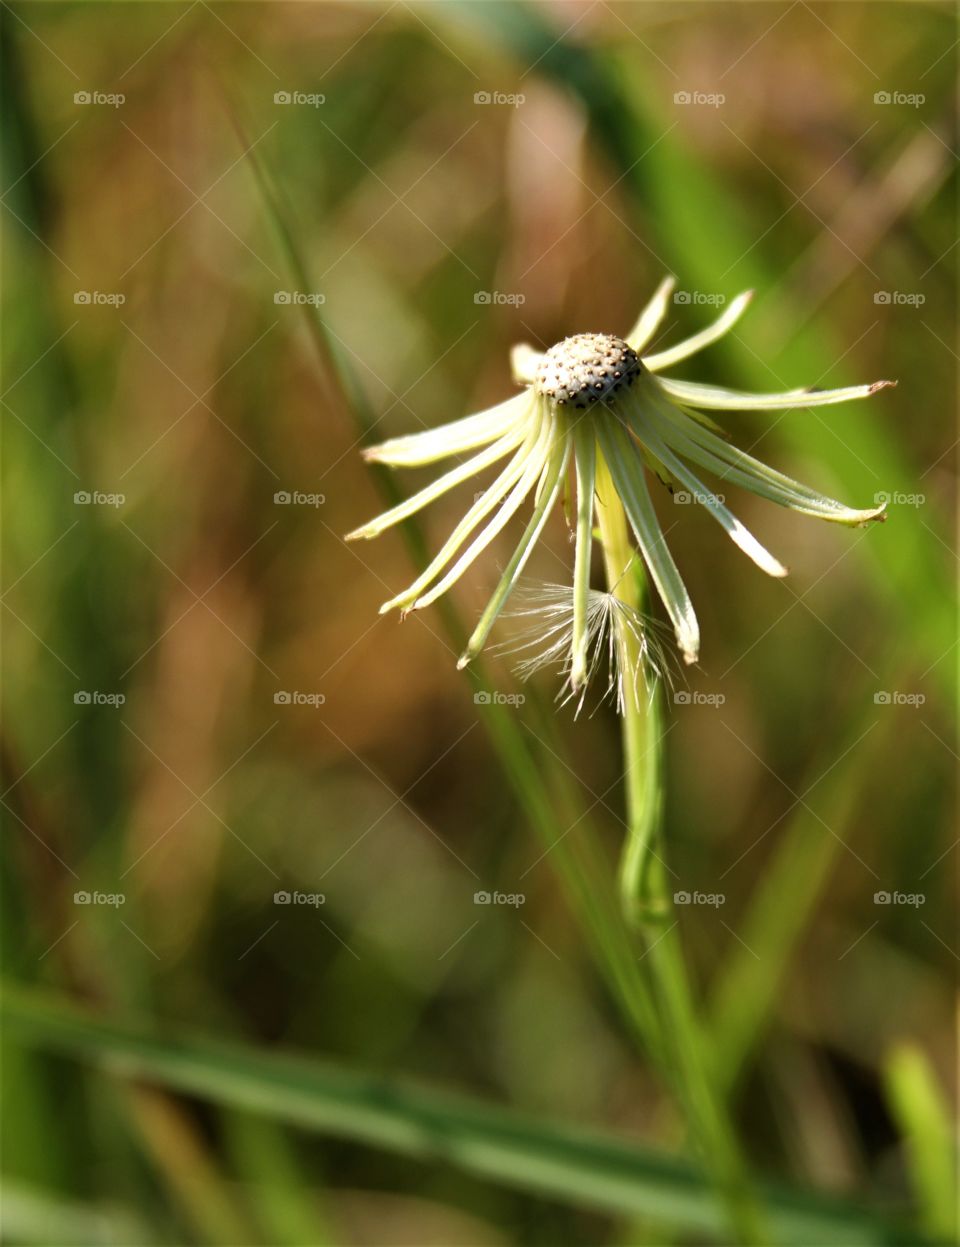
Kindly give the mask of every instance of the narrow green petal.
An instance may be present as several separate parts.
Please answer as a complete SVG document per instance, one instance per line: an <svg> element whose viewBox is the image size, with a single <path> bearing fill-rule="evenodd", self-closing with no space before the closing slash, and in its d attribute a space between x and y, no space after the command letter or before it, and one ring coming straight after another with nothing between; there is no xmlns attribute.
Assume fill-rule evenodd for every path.
<svg viewBox="0 0 960 1247"><path fill-rule="evenodd" d="M392 609L408 607L416 598L444 569L470 534L500 503L522 474L527 465L532 446L529 440L517 453L497 478L475 501L456 526L445 543L429 565L407 589L381 606L379 613L383 614Z"/></svg>
<svg viewBox="0 0 960 1247"><path fill-rule="evenodd" d="M734 298L718 319L714 323L698 333L669 348L645 357L642 362L648 370L653 371L667 367L698 352L724 336L740 318L751 300L753 292L747 291Z"/></svg>
<svg viewBox="0 0 960 1247"><path fill-rule="evenodd" d="M457 665L460 670L469 663L481 650L496 620L511 594L555 504L562 484L570 452L570 437L566 434L554 448L543 473L543 485L537 505L513 555Z"/></svg>
<svg viewBox="0 0 960 1247"><path fill-rule="evenodd" d="M547 459L550 443L555 435L552 427L547 423L535 448L530 452L524 473L501 506L496 515L473 541L445 576L426 593L415 601L411 609L421 609L429 605L449 589L464 573L481 553L507 524L534 487Z"/></svg>
<svg viewBox="0 0 960 1247"><path fill-rule="evenodd" d="M650 301L641 313L635 325L625 339L634 350L640 353L653 337L666 312L675 283L674 277L667 277L660 284Z"/></svg>
<svg viewBox="0 0 960 1247"><path fill-rule="evenodd" d="M769 575L780 578L787 575L787 569L770 553L708 488L704 483L685 463L657 438L654 442L656 452L681 483L692 493L694 500L704 507L720 524L739 548L751 558L754 563Z"/></svg>
<svg viewBox="0 0 960 1247"><path fill-rule="evenodd" d="M397 523L415 513L451 489L500 460L518 445L522 437L522 429L516 428L486 449L375 519L347 535L347 540L366 539L373 538Z"/></svg>
<svg viewBox="0 0 960 1247"><path fill-rule="evenodd" d="M715 386L657 377L658 384L672 397L692 407L714 410L784 410L824 406L867 397L884 388L896 385L893 381L879 381L872 384L820 391L804 389L768 394L748 394Z"/></svg>
<svg viewBox="0 0 960 1247"><path fill-rule="evenodd" d="M667 546L647 488L639 455L623 428L615 420L600 420L596 427L601 449L637 540L642 555L674 627L677 641L685 660L689 665L697 660L699 649L699 628L690 598Z"/></svg>
<svg viewBox="0 0 960 1247"><path fill-rule="evenodd" d="M647 413L662 437L677 453L721 477L775 503L814 517L850 526L859 526L883 516L884 506L861 510L850 508L838 501L820 493L774 469L705 429L680 409L674 407L665 413Z"/></svg>
<svg viewBox="0 0 960 1247"><path fill-rule="evenodd" d="M394 438L363 451L365 460L397 466L420 466L488 444L508 431L523 419L529 409L530 400L527 394L520 394L484 411L438 427L409 435Z"/></svg>
<svg viewBox="0 0 960 1247"><path fill-rule="evenodd" d="M587 618L589 603L596 463L596 444L593 429L586 419L581 419L574 428L574 441L577 484L577 507L573 610L573 627L571 647L571 684L576 691L587 681L588 665L588 633Z"/></svg>

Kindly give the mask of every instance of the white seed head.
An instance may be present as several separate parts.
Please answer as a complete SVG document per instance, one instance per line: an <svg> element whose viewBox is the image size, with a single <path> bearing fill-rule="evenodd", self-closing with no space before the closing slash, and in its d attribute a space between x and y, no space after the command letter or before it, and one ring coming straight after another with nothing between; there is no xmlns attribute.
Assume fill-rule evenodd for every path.
<svg viewBox="0 0 960 1247"><path fill-rule="evenodd" d="M580 334L567 338L550 348L544 355L537 370L533 386L534 390L562 406L584 409L596 403L608 401L619 391L633 384L642 371L643 366L637 354L624 340L612 335L598 334Z"/></svg>

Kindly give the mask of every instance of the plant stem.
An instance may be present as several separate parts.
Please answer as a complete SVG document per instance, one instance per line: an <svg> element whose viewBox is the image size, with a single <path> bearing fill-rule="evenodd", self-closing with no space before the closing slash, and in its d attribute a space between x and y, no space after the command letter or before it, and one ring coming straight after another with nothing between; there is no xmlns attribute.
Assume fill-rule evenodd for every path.
<svg viewBox="0 0 960 1247"><path fill-rule="evenodd" d="M626 628L617 637L625 689L622 730L629 839L621 879L621 894L628 917L641 932L647 947L642 957L659 1007L662 1047L677 1058L673 1073L676 1092L687 1113L688 1123L715 1186L724 1203L737 1243L762 1245L771 1243L746 1177L746 1169L725 1102L713 1078L694 1001L663 862L653 848L657 801L649 786L649 755L657 747L655 715L651 715L638 639ZM624 510L602 458L597 467L598 520L608 590L630 607L640 609L642 595Z"/></svg>

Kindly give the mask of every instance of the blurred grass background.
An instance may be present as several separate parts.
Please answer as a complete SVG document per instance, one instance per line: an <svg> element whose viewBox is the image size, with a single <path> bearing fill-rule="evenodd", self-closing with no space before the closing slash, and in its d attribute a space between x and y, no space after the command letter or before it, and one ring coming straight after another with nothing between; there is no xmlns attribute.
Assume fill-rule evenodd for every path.
<svg viewBox="0 0 960 1247"><path fill-rule="evenodd" d="M508 347L589 330L623 333L666 271L690 298L672 307L663 342L706 324L712 298L757 289L746 320L679 375L762 390L897 378L900 387L854 407L730 419L740 445L854 506L893 496L886 525L849 534L737 495L734 507L793 572L787 583L765 581L695 509L656 499L704 627L703 659L689 687L723 702L669 707L666 831L678 890L724 894L724 904L681 914L722 1072L758 1174L910 1213L937 1242L947 1237L952 1200L931 1142L951 1114L956 936L952 812L955 557L952 533L956 251L955 13L948 5L519 4L445 0L430 4L4 4L5 668L3 918L7 976L159 1038L189 1029L271 1053L282 1046L385 1076L406 1075L674 1153L681 1125L626 1033L494 749L435 610L400 625L376 607L412 577L400 534L356 549L340 537L382 506L347 406L287 293L322 295L321 315L382 436L441 423L509 394ZM295 1131L248 1112L80 1067L9 1034L4 1058L6 1242L589 1244L693 1241L680 1230L484 1180L466 1169ZM546 776L554 768L574 794L562 830L586 809L611 861L622 838L617 724L611 713L542 715L555 688L543 677L508 714ZM279 188L314 285L297 292L244 150L250 145ZM559 516L530 567L540 579L566 580L570 539ZM482 607L496 568L488 558L456 593L466 620ZM459 494L434 507L424 526L435 542L464 507ZM475 891L523 892L522 908L475 907ZM322 906L274 904L281 891L324 894ZM122 906L77 904L81 892L123 895ZM876 903L882 892L922 895L918 905ZM305 693L320 705L277 703L278 692ZM491 687L519 691L503 662Z"/></svg>

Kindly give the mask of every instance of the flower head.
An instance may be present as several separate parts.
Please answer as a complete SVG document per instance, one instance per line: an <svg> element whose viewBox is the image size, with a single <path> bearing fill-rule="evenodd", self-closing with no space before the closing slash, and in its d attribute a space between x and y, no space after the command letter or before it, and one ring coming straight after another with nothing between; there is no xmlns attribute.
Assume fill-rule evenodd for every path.
<svg viewBox="0 0 960 1247"><path fill-rule="evenodd" d="M492 408L428 431L395 438L364 452L367 459L394 466L420 466L461 455L471 456L396 507L348 535L352 539L374 537L487 468L506 461L495 481L474 501L426 569L407 589L380 607L406 612L427 606L448 591L528 500L533 504L526 527L459 662L462 667L481 650L570 476L575 478L576 520L570 681L581 688L589 674L590 569L598 471L606 469L622 503L641 556L670 619L681 654L688 664L698 660L700 631L690 598L668 549L651 498L645 468L670 489L687 489L759 568L778 578L787 572L703 482L691 464L802 514L854 527L883 517L883 506L859 511L810 489L730 444L707 410L781 410L822 406L869 396L893 381L831 390L801 389L772 394L752 394L660 376L660 372L716 341L732 327L748 305L750 294L739 295L712 325L673 347L644 354L666 311L674 281L664 280L629 335L577 334L540 353L525 345L514 348L511 365L522 392Z"/></svg>

